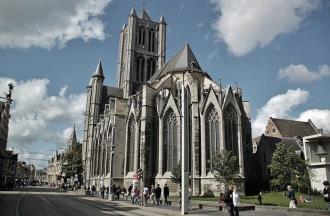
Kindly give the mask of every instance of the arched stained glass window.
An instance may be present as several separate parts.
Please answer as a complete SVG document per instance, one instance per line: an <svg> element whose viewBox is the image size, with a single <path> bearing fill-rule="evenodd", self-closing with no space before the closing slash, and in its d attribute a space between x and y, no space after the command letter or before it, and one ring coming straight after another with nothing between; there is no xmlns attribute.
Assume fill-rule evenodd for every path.
<svg viewBox="0 0 330 216"><path fill-rule="evenodd" d="M221 149L220 148L220 124L218 112L215 109L213 105L210 105L206 113L206 120L205 124L206 132L206 158L207 164L206 166L207 170L211 169L211 163L209 163L209 161L211 162L213 154Z"/></svg>
<svg viewBox="0 0 330 216"><path fill-rule="evenodd" d="M133 171L134 169L134 159L135 141L135 121L133 116L132 116L129 121L128 128L128 135L127 152L127 172Z"/></svg>
<svg viewBox="0 0 330 216"><path fill-rule="evenodd" d="M163 140L164 138L163 145L164 145L163 150L163 170L166 171L171 171L174 166L178 163L178 142L177 128L178 130L177 118L173 110L171 109L170 109L165 116L163 122L164 127L164 131Z"/></svg>
<svg viewBox="0 0 330 216"><path fill-rule="evenodd" d="M237 123L238 119L236 111L233 105L231 104L230 104L225 108L224 113L225 141L225 146L226 150L231 151L237 158L237 160L239 156L238 151L238 134ZM237 168L238 166L238 159L237 161Z"/></svg>

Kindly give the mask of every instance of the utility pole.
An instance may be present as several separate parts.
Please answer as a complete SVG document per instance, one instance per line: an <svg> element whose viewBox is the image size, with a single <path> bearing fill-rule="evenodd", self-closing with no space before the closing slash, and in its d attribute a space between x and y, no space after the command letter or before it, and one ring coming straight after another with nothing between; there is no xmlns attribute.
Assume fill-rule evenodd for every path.
<svg viewBox="0 0 330 216"><path fill-rule="evenodd" d="M188 186L189 174L187 170L187 165L188 161L186 148L187 148L187 134L188 130L187 128L188 124L187 119L188 119L186 115L187 113L187 107L186 100L187 94L186 89L184 85L184 80L185 78L183 73L182 89L181 98L181 125L182 145L182 153L181 151L182 159L182 175L181 180L182 178L181 187L181 192L181 215L189 214L188 213L189 203Z"/></svg>

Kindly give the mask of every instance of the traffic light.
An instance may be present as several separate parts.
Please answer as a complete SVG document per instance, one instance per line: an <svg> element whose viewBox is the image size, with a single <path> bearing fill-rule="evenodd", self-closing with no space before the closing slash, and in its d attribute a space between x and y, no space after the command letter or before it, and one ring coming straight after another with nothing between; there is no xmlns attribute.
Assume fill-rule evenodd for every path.
<svg viewBox="0 0 330 216"><path fill-rule="evenodd" d="M140 169L138 169L137 173L140 180L143 176L143 171L140 167Z"/></svg>

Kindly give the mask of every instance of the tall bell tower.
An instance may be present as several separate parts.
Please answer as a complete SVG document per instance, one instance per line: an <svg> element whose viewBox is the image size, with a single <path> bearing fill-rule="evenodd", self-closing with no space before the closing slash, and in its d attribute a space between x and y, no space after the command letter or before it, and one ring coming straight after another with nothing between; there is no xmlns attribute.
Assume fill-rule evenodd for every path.
<svg viewBox="0 0 330 216"><path fill-rule="evenodd" d="M156 71L158 69L162 67L165 62L166 54L166 23L164 18L162 15L158 23L152 20L144 9L143 10L141 16L138 16L134 8L133 7L128 18L128 25L124 24L121 30L120 36L117 73L118 77L118 87L123 89L123 96L126 98L140 90L143 84L145 84Z"/></svg>

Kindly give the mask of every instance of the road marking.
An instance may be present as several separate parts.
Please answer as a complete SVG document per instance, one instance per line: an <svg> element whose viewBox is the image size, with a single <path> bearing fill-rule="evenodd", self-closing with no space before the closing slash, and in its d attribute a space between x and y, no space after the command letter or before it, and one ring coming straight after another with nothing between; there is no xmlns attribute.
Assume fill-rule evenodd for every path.
<svg viewBox="0 0 330 216"><path fill-rule="evenodd" d="M25 195L22 195L19 199L17 204L16 207L16 216L20 216L20 209L21 201Z"/></svg>

